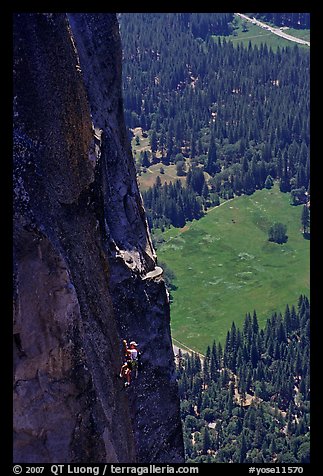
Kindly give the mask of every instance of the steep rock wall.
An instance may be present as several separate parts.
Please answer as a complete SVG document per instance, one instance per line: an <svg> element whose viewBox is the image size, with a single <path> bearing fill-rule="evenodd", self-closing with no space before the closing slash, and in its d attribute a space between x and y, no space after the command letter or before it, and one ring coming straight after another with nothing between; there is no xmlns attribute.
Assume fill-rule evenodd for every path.
<svg viewBox="0 0 323 476"><path fill-rule="evenodd" d="M95 129L101 131L101 167L98 167L103 194L102 198L104 214L101 218L104 223L107 250L110 264L110 289L120 335L137 340L143 352L139 376L130 395L138 455L140 461L177 461L182 451L182 435L178 409L177 385L175 381L173 356L169 325L169 304L164 283L159 277L153 279L145 277L156 267L155 257L136 180L134 163L126 136L123 115L121 88L121 50L117 21L100 14L70 14L69 18L75 40L88 95ZM95 56L103 60L93 68L92 63ZM113 48L107 50L106 44L114 44ZM107 94L107 86L114 94Z"/></svg>
<svg viewBox="0 0 323 476"><path fill-rule="evenodd" d="M183 446L169 326L169 305L164 283L160 276L150 277L157 263L147 227L123 120L121 89L121 53L117 22L114 14L70 14L68 20L65 14L16 14L14 21L14 387L14 462L174 462L183 460ZM126 391L116 376L121 362L120 339L135 338L141 345L143 355L138 379Z"/></svg>

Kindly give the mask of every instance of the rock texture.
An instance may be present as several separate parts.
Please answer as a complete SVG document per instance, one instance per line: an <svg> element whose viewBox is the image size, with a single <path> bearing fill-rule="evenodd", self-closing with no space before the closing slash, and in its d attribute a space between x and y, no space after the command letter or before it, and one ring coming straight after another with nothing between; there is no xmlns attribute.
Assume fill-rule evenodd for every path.
<svg viewBox="0 0 323 476"><path fill-rule="evenodd" d="M16 14L14 20L14 356L14 461L42 463L93 462L183 462L183 445L169 324L169 304L166 290L151 242L141 198L138 190L133 161L124 126L121 87L121 45L115 14L50 14ZM121 338L137 340L143 352L138 377L126 391L116 376L121 365Z"/></svg>

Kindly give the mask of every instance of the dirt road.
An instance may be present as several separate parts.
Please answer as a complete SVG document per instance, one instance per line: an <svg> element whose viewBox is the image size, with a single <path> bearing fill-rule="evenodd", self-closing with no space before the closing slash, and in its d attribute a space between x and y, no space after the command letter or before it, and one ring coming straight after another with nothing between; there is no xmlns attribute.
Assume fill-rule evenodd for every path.
<svg viewBox="0 0 323 476"><path fill-rule="evenodd" d="M288 34L284 31L279 28L274 28L265 23L261 22L255 18L251 18L241 13L233 13L236 15L248 21L277 35L287 40L295 42L301 44L305 45L310 46L310 42L293 36Z"/></svg>
<svg viewBox="0 0 323 476"><path fill-rule="evenodd" d="M181 342L174 338L172 338L173 344L174 355L178 355L179 349L180 349L182 353L198 354L203 364L204 357L206 357L202 354L191 349Z"/></svg>

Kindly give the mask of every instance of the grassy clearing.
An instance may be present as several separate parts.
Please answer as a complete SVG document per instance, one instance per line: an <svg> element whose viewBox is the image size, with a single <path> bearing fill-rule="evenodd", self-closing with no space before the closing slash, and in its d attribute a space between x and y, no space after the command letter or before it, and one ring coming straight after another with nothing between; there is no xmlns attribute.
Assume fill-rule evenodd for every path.
<svg viewBox="0 0 323 476"><path fill-rule="evenodd" d="M255 308L261 326L273 311L284 311L286 304L296 304L300 293L309 294L309 241L304 239L300 230L300 221L301 207L291 207L289 194L282 194L276 185L272 190L261 190L250 196L240 196L213 209L202 219L194 222L185 230L179 230L177 236L170 232L170 240L162 245L158 250L159 259L167 264L174 272L176 276L174 283L178 288L172 292L171 323L173 336L191 348L204 353L207 345L215 339L224 342L227 332L233 320L239 327L243 323L246 312L252 312ZM275 221L285 223L287 227L288 240L286 244L280 245L268 242L268 228Z"/></svg>
<svg viewBox="0 0 323 476"><path fill-rule="evenodd" d="M139 185L141 191L147 190L148 188L153 186L156 180L157 176L159 176L163 185L166 182L176 182L179 178L184 186L186 182L186 176L180 177L176 175L176 166L174 165L165 166L163 163L158 163L153 165L146 169L146 172L142 172L140 176L137 177ZM160 173L161 166L164 170L164 174Z"/></svg>
<svg viewBox="0 0 323 476"><path fill-rule="evenodd" d="M299 29L289 28L285 30L287 34L289 34L298 38L302 39L306 41L310 41L310 30L308 29Z"/></svg>
<svg viewBox="0 0 323 476"><path fill-rule="evenodd" d="M174 164L167 166L161 162L152 165L149 167L138 176L138 183L141 191L144 191L153 186L155 183L157 176L159 176L163 185L166 182L174 182L179 179L184 186L186 182L186 176L180 177L176 175L176 166ZM140 152L148 151L151 155L151 149L149 139L149 137L144 137L142 131L142 127L138 127L132 130L134 137L132 138L131 145L134 158L136 163L140 164ZM139 138L139 143L137 146L136 139L137 135ZM159 157L161 153L157 152L156 156ZM161 167L164 171L164 173L160 173ZM187 167L189 167L189 160L187 160Z"/></svg>
<svg viewBox="0 0 323 476"><path fill-rule="evenodd" d="M138 161L140 156L140 152L144 152L146 150L150 152L151 152L150 142L148 137L143 137L142 132L142 127L138 127L132 130L134 136L131 141L131 145L134 156L136 161ZM136 144L136 137L138 136L140 141L139 145Z"/></svg>
<svg viewBox="0 0 323 476"><path fill-rule="evenodd" d="M231 41L235 45L241 43L245 46L249 46L249 40L253 46L260 46L261 43L265 43L275 51L276 51L278 46L281 47L292 46L296 44L260 27L242 19L243 18L235 16L237 28L234 32L236 34L223 37L221 37L221 40ZM291 35L305 40L309 40L309 30L303 30L289 29L285 32ZM247 31L244 32L242 27L243 23L247 25ZM297 45L301 48L308 48L308 46L299 44ZM302 31L306 32L304 36L300 36ZM215 36L213 37L216 39L219 37Z"/></svg>

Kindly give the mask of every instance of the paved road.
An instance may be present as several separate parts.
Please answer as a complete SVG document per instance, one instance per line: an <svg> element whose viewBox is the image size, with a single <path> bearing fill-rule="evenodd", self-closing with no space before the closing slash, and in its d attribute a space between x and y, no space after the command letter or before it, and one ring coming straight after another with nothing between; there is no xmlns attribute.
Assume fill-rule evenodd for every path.
<svg viewBox="0 0 323 476"><path fill-rule="evenodd" d="M310 46L310 42L293 36L286 33L282 30L278 28L274 28L265 23L261 22L255 18L251 18L241 13L235 13L235 15L239 16L245 20L246 20L277 35L290 41L305 45Z"/></svg>

